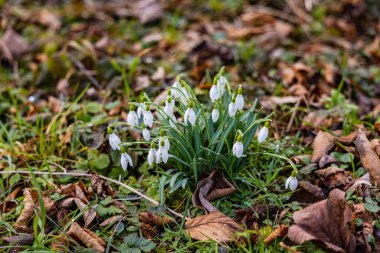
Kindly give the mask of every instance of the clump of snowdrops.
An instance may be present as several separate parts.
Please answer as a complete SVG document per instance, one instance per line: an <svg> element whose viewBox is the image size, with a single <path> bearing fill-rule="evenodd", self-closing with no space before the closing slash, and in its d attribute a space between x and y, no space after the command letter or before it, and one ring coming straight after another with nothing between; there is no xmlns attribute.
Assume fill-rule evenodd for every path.
<svg viewBox="0 0 380 253"><path fill-rule="evenodd" d="M204 103L200 102L189 85L179 76L171 87L167 91L167 97L160 104L156 104L145 95L141 96L141 102L131 102L130 109L127 118L127 122L114 123L108 128L109 142L112 148L121 151L120 163L124 171L133 166L132 159L128 153L135 148L147 147L146 152L146 160L149 166L160 166L164 164L171 168L167 173L176 172L170 181L172 191L184 186L189 178L193 178L197 183L200 173L218 169L222 170L230 177L241 168L248 161L246 152L250 145L259 145L267 139L269 132L269 117L260 118L255 111L256 100L250 108L245 100L243 90L241 86L236 90L231 90L229 83L224 74L224 70L222 68L219 73L214 77L212 86L209 92L208 102ZM121 124L129 126L133 131L140 132L144 141L134 142L122 142L114 131L116 126ZM286 188L293 190L297 187L296 169L293 165L294 170L292 174L286 181Z"/></svg>

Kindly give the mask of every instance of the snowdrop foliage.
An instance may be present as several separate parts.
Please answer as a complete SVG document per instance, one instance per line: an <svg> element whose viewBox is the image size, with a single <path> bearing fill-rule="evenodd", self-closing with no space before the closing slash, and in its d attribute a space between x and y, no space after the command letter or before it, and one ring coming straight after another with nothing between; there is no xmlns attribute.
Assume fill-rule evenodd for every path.
<svg viewBox="0 0 380 253"><path fill-rule="evenodd" d="M268 122L269 118L259 118L256 112L256 101L252 104L245 100L242 87L235 89L231 87L222 69L214 78L208 95L203 97L199 100L189 85L180 77L168 88L167 97L158 104L144 94L138 102L131 102L131 109L128 115L128 124L118 123L112 123L109 134L110 145L114 149L119 150L119 146L128 147L129 152L136 152L137 156L143 152L149 166L161 166L166 163L165 167L174 169L183 176L193 178L196 182L201 173L219 169L225 170L230 175L247 165L249 161L246 149L263 141L268 135L268 124L260 130L258 141L254 141L255 135L258 130L259 126ZM120 125L126 125L130 131L136 131L141 132L145 141L133 142L122 142L114 133L112 128ZM124 169L132 166L127 153L123 152L120 163ZM137 115L134 108L140 108L139 113L143 119Z"/></svg>

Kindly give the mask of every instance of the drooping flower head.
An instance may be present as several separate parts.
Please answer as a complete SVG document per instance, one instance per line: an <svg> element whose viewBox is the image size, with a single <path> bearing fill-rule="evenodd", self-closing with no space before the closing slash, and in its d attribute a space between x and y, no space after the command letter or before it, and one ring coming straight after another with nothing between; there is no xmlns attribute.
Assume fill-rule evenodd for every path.
<svg viewBox="0 0 380 253"><path fill-rule="evenodd" d="M213 110L212 113L212 120L214 123L218 121L219 117L219 112L217 108L217 105L215 105Z"/></svg>
<svg viewBox="0 0 380 253"><path fill-rule="evenodd" d="M110 127L107 130L107 131L109 135L109 143L112 149L116 150L120 150L120 146L119 145L121 142L120 138L116 135Z"/></svg>
<svg viewBox="0 0 380 253"><path fill-rule="evenodd" d="M143 122L142 126L142 130L143 128L142 133L143 137L145 141L150 141L150 131L147 129L145 124Z"/></svg>
<svg viewBox="0 0 380 253"><path fill-rule="evenodd" d="M265 141L268 136L269 132L269 124L267 121L264 126L264 127L261 128L258 134L258 142L261 143Z"/></svg>
<svg viewBox="0 0 380 253"><path fill-rule="evenodd" d="M297 188L298 184L298 181L296 177L297 172L295 171L293 171L291 176L287 178L287 179L285 183L285 189L289 189L288 188L292 191L293 191Z"/></svg>
<svg viewBox="0 0 380 253"><path fill-rule="evenodd" d="M231 103L229 104L228 111L230 117L234 117L236 114L237 110L236 101L236 97L234 96L233 95Z"/></svg>
<svg viewBox="0 0 380 253"><path fill-rule="evenodd" d="M193 103L194 102L190 101L184 115L184 124L187 125L189 121L191 125L194 125L196 120L196 116L193 108Z"/></svg>
<svg viewBox="0 0 380 253"><path fill-rule="evenodd" d="M166 150L167 148L168 152L170 148L170 143L166 135L165 136L165 132L162 128L160 131L159 145L160 147L160 142L163 141L164 141L164 146Z"/></svg>
<svg viewBox="0 0 380 253"><path fill-rule="evenodd" d="M148 160L147 158L149 166L152 166L156 157L157 150L156 152L156 146L154 142L153 141L149 150L148 156Z"/></svg>
<svg viewBox="0 0 380 253"><path fill-rule="evenodd" d="M214 102L220 98L220 92L218 86L214 83L211 88L210 90L210 94L209 94L212 101L213 102Z"/></svg>
<svg viewBox="0 0 380 253"><path fill-rule="evenodd" d="M224 95L225 89L225 88L228 82L224 75L224 66L220 71L218 75L216 76L217 80L217 85L219 92L221 98Z"/></svg>
<svg viewBox="0 0 380 253"><path fill-rule="evenodd" d="M135 111L133 110L135 110L135 106L134 105L130 105L130 110L127 117L127 123L134 126L138 125L139 122L138 117Z"/></svg>
<svg viewBox="0 0 380 253"><path fill-rule="evenodd" d="M120 160L121 165L124 171L126 171L128 168L128 166L133 167L133 163L131 158L129 154L127 154L124 147L121 147L121 152L122 152Z"/></svg>
<svg viewBox="0 0 380 253"><path fill-rule="evenodd" d="M238 158L242 157L244 148L242 141L242 136L239 132L237 139L237 140L233 146L232 153L233 151L233 155L234 155Z"/></svg>
<svg viewBox="0 0 380 253"><path fill-rule="evenodd" d="M139 119L142 117L145 111L146 104L145 101L146 103L146 98L145 96L141 96L140 99L140 103L137 109L137 115Z"/></svg>
<svg viewBox="0 0 380 253"><path fill-rule="evenodd" d="M158 151L157 149L156 158L156 162L159 163L161 162L161 159L165 164L168 160L168 151L165 147L165 143L164 141L160 141L160 145Z"/></svg>
<svg viewBox="0 0 380 253"><path fill-rule="evenodd" d="M154 120L152 112L150 110L149 105L146 105L145 112L144 111L144 116L143 120L145 125L149 126L151 128L153 125L153 120Z"/></svg>
<svg viewBox="0 0 380 253"><path fill-rule="evenodd" d="M242 110L244 107L244 98L242 94L242 89L241 84L238 89L238 93L236 97L236 104L237 110Z"/></svg>

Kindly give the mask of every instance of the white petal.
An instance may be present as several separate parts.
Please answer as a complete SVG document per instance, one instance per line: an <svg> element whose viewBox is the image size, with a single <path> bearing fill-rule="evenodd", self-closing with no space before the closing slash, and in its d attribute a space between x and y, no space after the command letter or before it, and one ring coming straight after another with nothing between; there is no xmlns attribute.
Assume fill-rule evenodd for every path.
<svg viewBox="0 0 380 253"><path fill-rule="evenodd" d="M156 157L156 163L160 163L161 162L162 148L161 147L157 150Z"/></svg>
<svg viewBox="0 0 380 253"><path fill-rule="evenodd" d="M189 116L189 122L192 124L190 125L194 125L196 120L196 116L194 111L191 107L190 109L190 112L188 118Z"/></svg>
<svg viewBox="0 0 380 253"><path fill-rule="evenodd" d="M121 156L120 162L123 169L125 172L128 168L128 162L127 158L128 160L127 156L129 156L125 153L122 153Z"/></svg>
<svg viewBox="0 0 380 253"><path fill-rule="evenodd" d="M189 108L187 108L184 115L184 124L187 125L189 114L190 113Z"/></svg>
<svg viewBox="0 0 380 253"><path fill-rule="evenodd" d="M172 115L174 111L173 104L174 103L168 103L168 101L166 101L166 104L164 108L165 113L169 115ZM171 101L174 102L174 101L175 100Z"/></svg>
<svg viewBox="0 0 380 253"><path fill-rule="evenodd" d="M229 105L228 110L230 117L234 117L236 114L237 109L236 107L236 103L232 103L232 101Z"/></svg>
<svg viewBox="0 0 380 253"><path fill-rule="evenodd" d="M149 130L145 128L144 130L143 128L143 132L142 132L144 140L146 141L150 141L150 134Z"/></svg>
<svg viewBox="0 0 380 253"><path fill-rule="evenodd" d="M212 120L214 123L218 121L219 115L219 111L217 109L213 109L212 114Z"/></svg>
<svg viewBox="0 0 380 253"><path fill-rule="evenodd" d="M148 156L148 162L149 166L152 166L155 159L156 150L151 148L149 151Z"/></svg>
<svg viewBox="0 0 380 253"><path fill-rule="evenodd" d="M176 81L172 86L174 89L171 89L171 93L174 98L179 98L179 91L177 90L180 86L179 82Z"/></svg>
<svg viewBox="0 0 380 253"><path fill-rule="evenodd" d="M288 177L285 183L285 189L288 189L291 179L291 177Z"/></svg>
<svg viewBox="0 0 380 253"><path fill-rule="evenodd" d="M127 119L127 123L131 125L138 125L138 119L137 115L135 111L130 111L128 114Z"/></svg>
<svg viewBox="0 0 380 253"><path fill-rule="evenodd" d="M219 90L217 86L218 85L212 85L211 89L210 90L210 97L212 101L213 102L214 102L220 98L220 95Z"/></svg>
<svg viewBox="0 0 380 253"><path fill-rule="evenodd" d="M292 177L292 180L291 178L289 186L290 190L294 191L296 189L298 185L298 181L296 177Z"/></svg>
<svg viewBox="0 0 380 253"><path fill-rule="evenodd" d="M220 76L220 78L218 80L217 84L220 92L220 96L222 96L224 94L225 88L226 83L227 85L227 80L224 76Z"/></svg>
<svg viewBox="0 0 380 253"><path fill-rule="evenodd" d="M116 150L120 150L119 143L120 145L121 141L119 137L114 133L112 133L109 137L109 143L112 149Z"/></svg>
<svg viewBox="0 0 380 253"><path fill-rule="evenodd" d="M153 125L153 113L152 115L151 111L145 111L144 116L144 124L150 127L154 126Z"/></svg>
<svg viewBox="0 0 380 253"><path fill-rule="evenodd" d="M261 128L258 134L258 142L261 143L268 137L269 130L268 128L264 126L265 127Z"/></svg>
<svg viewBox="0 0 380 253"><path fill-rule="evenodd" d="M165 148L168 152L170 148L170 143L167 137L165 137L164 142L164 150Z"/></svg>
<svg viewBox="0 0 380 253"><path fill-rule="evenodd" d="M163 162L166 163L168 160L168 150L164 149L163 149L161 154Z"/></svg>
<svg viewBox="0 0 380 253"><path fill-rule="evenodd" d="M244 147L243 146L242 142L237 141L234 145L233 148L233 154L238 158L242 157Z"/></svg>
<svg viewBox="0 0 380 253"><path fill-rule="evenodd" d="M238 110L242 110L244 107L244 97L241 95L237 95L236 100L236 106Z"/></svg>

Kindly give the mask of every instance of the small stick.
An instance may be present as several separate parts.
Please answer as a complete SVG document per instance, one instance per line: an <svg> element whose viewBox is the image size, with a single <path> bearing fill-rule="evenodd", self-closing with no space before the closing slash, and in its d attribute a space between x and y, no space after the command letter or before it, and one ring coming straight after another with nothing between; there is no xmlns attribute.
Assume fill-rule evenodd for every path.
<svg viewBox="0 0 380 253"><path fill-rule="evenodd" d="M100 178L105 180L119 185L147 200L156 206L157 206L161 205L157 201L147 196L133 188L123 183L118 181L101 175L96 175ZM92 177L94 175L85 173L62 172L33 172L33 174L37 175L45 175L62 176L66 175L67 176L88 177ZM23 174L32 174L30 171L20 171L14 170L12 171L0 171L0 174L12 174L16 173ZM185 217L181 214L171 209L166 207L167 210L174 215L182 219L190 220L189 218Z"/></svg>

